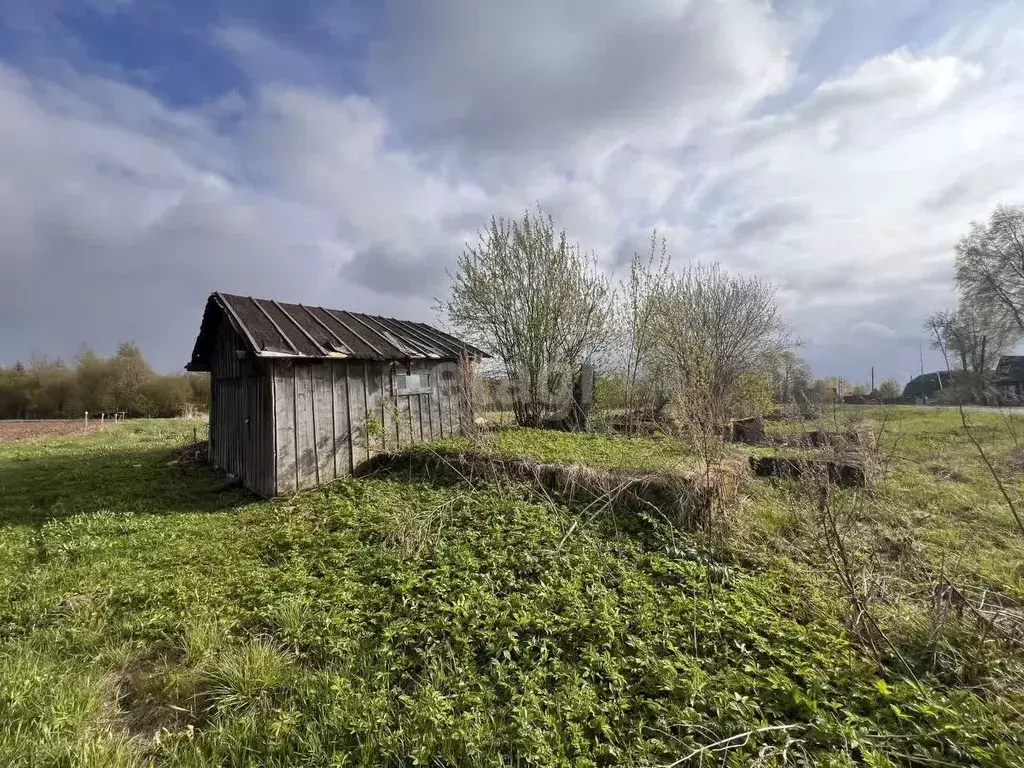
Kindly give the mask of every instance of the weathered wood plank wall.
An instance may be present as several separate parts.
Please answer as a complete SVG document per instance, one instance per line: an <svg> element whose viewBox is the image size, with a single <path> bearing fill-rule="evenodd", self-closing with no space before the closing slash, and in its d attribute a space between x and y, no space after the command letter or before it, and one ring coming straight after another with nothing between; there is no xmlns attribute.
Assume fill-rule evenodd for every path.
<svg viewBox="0 0 1024 768"><path fill-rule="evenodd" d="M353 455L351 443L350 420L350 415L348 403L348 390L346 373L342 365L330 361L328 364L331 376L334 406L335 430L335 454L336 466L335 477L350 475L353 470Z"/></svg>
<svg viewBox="0 0 1024 768"><path fill-rule="evenodd" d="M272 451L276 478L271 495L282 495L313 487L353 473L359 466L381 452L398 450L422 441L459 434L457 377L444 378L440 371L451 366L432 362L397 363L339 360L311 361L274 360L271 372L272 411L274 423ZM399 374L429 374L427 389L403 394L396 383Z"/></svg>
<svg viewBox="0 0 1024 768"><path fill-rule="evenodd" d="M353 470L368 460L369 456L366 448L365 431L366 395L364 379L364 362L348 362L341 365L347 381L349 421L349 433Z"/></svg>
<svg viewBox="0 0 1024 768"><path fill-rule="evenodd" d="M381 384L384 396L381 400L380 414L384 433L383 445L386 451L396 451L399 445L397 416L398 412L395 396L395 368L391 363L380 363L381 371Z"/></svg>
<svg viewBox="0 0 1024 768"><path fill-rule="evenodd" d="M313 389L312 396L312 404L318 481L323 482L336 478L337 441L336 420L334 414L334 398L332 390L332 364L328 361L309 365Z"/></svg>
<svg viewBox="0 0 1024 768"><path fill-rule="evenodd" d="M272 495L275 490L275 470L271 448L273 424L271 409L270 386L266 365L248 355L240 356L235 352L244 349L244 344L230 325L225 322L218 327L211 356L211 404L209 442L210 461L213 465L239 477L244 485L263 495Z"/></svg>
<svg viewBox="0 0 1024 768"><path fill-rule="evenodd" d="M384 389L382 371L378 362L366 362L363 367L366 398L365 410L363 416L363 437L368 459L384 451L384 432L382 416L387 396Z"/></svg>
<svg viewBox="0 0 1024 768"><path fill-rule="evenodd" d="M292 365L294 385L295 441L296 446L297 482L299 489L313 487L319 484L315 439L316 421L313 406L311 370L313 364Z"/></svg>

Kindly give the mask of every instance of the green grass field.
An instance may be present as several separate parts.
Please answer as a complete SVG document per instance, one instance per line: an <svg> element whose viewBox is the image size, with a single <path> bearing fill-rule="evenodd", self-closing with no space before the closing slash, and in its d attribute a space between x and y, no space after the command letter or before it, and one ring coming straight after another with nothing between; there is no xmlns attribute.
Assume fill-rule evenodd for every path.
<svg viewBox="0 0 1024 768"><path fill-rule="evenodd" d="M1024 601L1024 538L952 411L901 408L891 414L850 409L843 420L871 420L887 454L883 478L874 490L837 492L831 502L847 557L882 635L866 639L820 535L814 495L795 481L748 480L720 532L673 532L650 516L613 517L512 484L439 484L396 474L346 481L284 500L259 501L239 491L214 492L216 478L204 465L168 463L193 436L193 421L136 421L80 437L0 443L0 764L13 766L682 765L1024 765L1024 662L1007 620ZM511 430L489 438L487 448L503 455L635 469L689 467L694 459L680 442ZM1015 500L1024 488L1014 452L1017 422L972 412L970 417ZM987 598L989 628L966 607L936 601L936 585Z"/></svg>

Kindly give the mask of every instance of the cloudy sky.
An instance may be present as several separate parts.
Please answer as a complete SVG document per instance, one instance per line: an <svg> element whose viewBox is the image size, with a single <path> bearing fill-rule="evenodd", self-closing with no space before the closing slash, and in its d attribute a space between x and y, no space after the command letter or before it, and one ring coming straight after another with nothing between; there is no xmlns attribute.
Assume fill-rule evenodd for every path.
<svg viewBox="0 0 1024 768"><path fill-rule="evenodd" d="M72 356L84 341L109 354L120 340L134 339L160 370L177 370L187 361L207 293L220 290L431 320L433 299L446 292L446 269L491 214L516 214L538 201L612 271L658 227L678 262L709 259L772 279L815 371L865 381L873 364L878 377L908 378L917 370L922 317L952 300L952 246L969 225L1000 203L1024 204L1024 4L961 0L575 0L297 1L201 0L0 0L0 363L43 353Z"/></svg>

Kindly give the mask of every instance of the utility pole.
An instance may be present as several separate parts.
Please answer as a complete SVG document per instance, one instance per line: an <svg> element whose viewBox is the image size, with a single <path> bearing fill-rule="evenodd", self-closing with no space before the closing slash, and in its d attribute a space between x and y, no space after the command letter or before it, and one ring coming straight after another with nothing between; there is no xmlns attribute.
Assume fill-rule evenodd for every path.
<svg viewBox="0 0 1024 768"><path fill-rule="evenodd" d="M920 367L920 372L922 376L924 375L923 354L923 347L921 342L919 340L919 345Z"/></svg>
<svg viewBox="0 0 1024 768"><path fill-rule="evenodd" d="M872 366L871 369L871 392L873 393L875 390L875 373L874 366Z"/></svg>

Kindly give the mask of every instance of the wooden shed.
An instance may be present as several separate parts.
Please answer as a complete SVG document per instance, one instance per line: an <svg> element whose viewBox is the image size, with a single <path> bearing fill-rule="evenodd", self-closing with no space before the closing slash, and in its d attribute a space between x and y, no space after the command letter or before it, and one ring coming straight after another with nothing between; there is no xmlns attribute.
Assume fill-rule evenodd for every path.
<svg viewBox="0 0 1024 768"><path fill-rule="evenodd" d="M459 434L470 415L462 413L463 371L486 353L431 326L422 323L217 292L209 296L188 370L211 373L210 463L240 478L243 485L261 496L278 496L310 488L350 474L378 453L397 450L422 441Z"/></svg>

